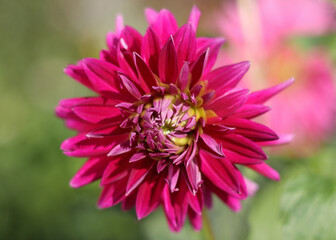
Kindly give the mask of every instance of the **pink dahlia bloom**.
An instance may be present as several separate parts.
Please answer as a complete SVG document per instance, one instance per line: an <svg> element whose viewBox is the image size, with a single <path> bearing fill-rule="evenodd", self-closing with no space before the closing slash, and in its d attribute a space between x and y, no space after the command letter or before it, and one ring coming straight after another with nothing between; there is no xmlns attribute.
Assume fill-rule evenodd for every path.
<svg viewBox="0 0 336 240"><path fill-rule="evenodd" d="M202 211L205 206L210 207L212 195L216 195L234 211L240 210L240 201L256 190L256 185L245 179L240 172L236 165L243 165L274 180L279 180L279 174L264 162L268 158L260 146L283 143L287 139L281 139L269 128L250 120L270 110L263 103L289 85L292 80L268 89L250 93L248 89L235 87L249 68L248 61L212 69L223 39L196 38L195 34L200 16L199 10L194 7L186 24L179 28L173 15L167 10L155 11L151 9L145 10L149 26L144 36L129 26L123 26L119 17L115 31L107 36L108 50L102 50L100 59L83 59L76 65L69 65L65 70L68 75L97 93L96 97L76 98L62 100L56 110L57 115L65 120L67 126L78 131L78 135L64 141L61 147L66 155L89 158L70 182L71 187L80 187L98 179L103 189L98 204L102 209L121 203L124 210L134 207L140 220L159 206L163 207L169 225L172 231L180 231L188 215L193 227L198 231L202 225Z"/></svg>
<svg viewBox="0 0 336 240"><path fill-rule="evenodd" d="M292 133L296 136L291 146L291 153L297 156L305 156L316 150L331 134L335 126L335 104L336 100L335 81L333 74L333 69L325 51L321 49L313 49L305 52L290 44L289 40L296 36L314 36L329 32L335 31L335 8L333 4L327 1L307 0L259 0L245 2L239 1L235 4L226 5L216 18L217 27L223 35L227 37L230 43L230 49L222 53L222 62L245 58L251 60L253 67L245 79L245 86L257 86L261 88L278 83L294 75L297 81L294 87L269 103L274 109L263 121L273 129L281 133ZM318 109L317 113L311 109Z"/></svg>

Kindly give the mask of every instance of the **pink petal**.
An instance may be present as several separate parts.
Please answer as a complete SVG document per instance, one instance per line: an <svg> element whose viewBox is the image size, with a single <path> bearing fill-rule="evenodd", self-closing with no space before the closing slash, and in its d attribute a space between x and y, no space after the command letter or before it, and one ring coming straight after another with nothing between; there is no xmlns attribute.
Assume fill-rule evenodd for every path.
<svg viewBox="0 0 336 240"><path fill-rule="evenodd" d="M229 116L238 110L246 101L248 97L249 90L247 89L233 89L220 96L219 96L205 106L207 108L205 109L210 109L216 112L217 115L223 118Z"/></svg>
<svg viewBox="0 0 336 240"><path fill-rule="evenodd" d="M199 19L201 15L201 13L199 9L194 5L191 11L188 21L190 23L193 28L194 32L198 31L197 30Z"/></svg>
<svg viewBox="0 0 336 240"><path fill-rule="evenodd" d="M175 83L177 79L178 73L178 66L177 53L174 44L173 38L171 36L166 43L161 51L159 58L159 72L160 78L163 82L168 84L171 83Z"/></svg>
<svg viewBox="0 0 336 240"><path fill-rule="evenodd" d="M132 166L128 180L126 188L126 196L128 195L141 184L154 165L155 163L155 161L148 159L144 159L146 160L135 162Z"/></svg>
<svg viewBox="0 0 336 240"><path fill-rule="evenodd" d="M188 201L190 206L196 213L201 214L202 214L204 202L204 198L202 189L201 188L197 191L196 195L190 194L188 196Z"/></svg>
<svg viewBox="0 0 336 240"><path fill-rule="evenodd" d="M136 200L136 210L137 216L139 220L145 217L153 211L159 204L161 200L162 190L163 192L165 181L161 178L160 177L150 182L148 180L141 184L139 188Z"/></svg>
<svg viewBox="0 0 336 240"><path fill-rule="evenodd" d="M199 155L200 153L201 165L201 170L205 177L209 179L214 185L226 192L233 195L237 195L240 191L240 185L239 180L237 175L237 171L232 164L228 161L224 159L217 159L213 157L208 153L207 154L204 150L200 150Z"/></svg>
<svg viewBox="0 0 336 240"><path fill-rule="evenodd" d="M177 191L180 189L176 188L176 186L179 178L180 168L181 167L175 166L172 164L168 164L168 169L167 182L169 186L171 192Z"/></svg>
<svg viewBox="0 0 336 240"><path fill-rule="evenodd" d="M127 160L127 156L124 156L116 158L113 159L109 158L110 162L106 168L103 174L103 176L100 185L101 187L108 184L118 181L124 178L129 175L129 168L130 166Z"/></svg>
<svg viewBox="0 0 336 240"><path fill-rule="evenodd" d="M81 134L74 137L67 139L62 143L61 148L64 152L64 154L69 155L67 156L82 157L88 157L100 155L106 155L115 145L119 143L120 140L124 140L127 136L128 135L118 136L114 138L90 139L85 136L85 134Z"/></svg>
<svg viewBox="0 0 336 240"><path fill-rule="evenodd" d="M107 156L112 157L110 156L115 156L123 154L128 152L132 150L133 148L130 146L129 141L128 139L126 142L119 144L112 148L110 151L107 155Z"/></svg>
<svg viewBox="0 0 336 240"><path fill-rule="evenodd" d="M239 134L251 140L256 142L267 141L273 141L278 139L277 135L274 131L267 127L263 125L246 119L234 118L227 118L220 123L226 126L234 128L236 129L232 131L236 134Z"/></svg>
<svg viewBox="0 0 336 240"><path fill-rule="evenodd" d="M107 208L115 205L122 201L125 197L125 187L127 179L128 178L124 178L114 183L104 186L103 190L100 197L98 201L98 206L101 208Z"/></svg>
<svg viewBox="0 0 336 240"><path fill-rule="evenodd" d="M258 104L244 104L241 108L234 113L231 117L240 118L244 118L249 119L257 117L267 112L271 109L270 107Z"/></svg>
<svg viewBox="0 0 336 240"><path fill-rule="evenodd" d="M180 89L182 92L187 87L190 76L189 62L185 62L182 67L181 69L177 83L177 85Z"/></svg>
<svg viewBox="0 0 336 240"><path fill-rule="evenodd" d="M154 31L153 31L151 27L148 27L147 31L144 37L143 42L141 53L141 54L148 65L153 72L157 75L159 74L158 67L159 56L160 50L160 42L159 38Z"/></svg>
<svg viewBox="0 0 336 240"><path fill-rule="evenodd" d="M229 90L237 86L237 85L242 78L248 70L250 66L249 62L245 61L245 62L238 63L221 67L214 70L210 72L204 76L204 79L208 80L208 89L211 89L216 91L216 96L220 96Z"/></svg>
<svg viewBox="0 0 336 240"><path fill-rule="evenodd" d="M131 52L141 53L141 48L143 40L143 36L136 30L133 28L129 26L125 26L121 32L120 37L124 41L124 45L125 43L128 51L129 50Z"/></svg>
<svg viewBox="0 0 336 240"><path fill-rule="evenodd" d="M80 61L79 66L73 65L68 65L64 70L65 74L69 75L71 77L90 89L95 90L94 86L92 84L86 74L83 67L82 63Z"/></svg>
<svg viewBox="0 0 336 240"><path fill-rule="evenodd" d="M204 69L204 74L208 73L212 68L216 61L220 48L225 41L224 39L220 38L206 38L200 37L202 38L197 38L197 51L196 56L198 56L204 52L205 50L209 49L207 63Z"/></svg>
<svg viewBox="0 0 336 240"><path fill-rule="evenodd" d="M267 159L267 156L263 151L257 144L250 140L240 135L231 133L230 134L224 135L219 139L222 143L223 149L228 149L244 156L246 156L252 158L260 159L262 160Z"/></svg>
<svg viewBox="0 0 336 240"><path fill-rule="evenodd" d="M250 94L246 103L251 104L261 104L265 102L272 97L278 93L285 89L289 86L294 83L294 78L292 78L284 82L270 88L257 91Z"/></svg>
<svg viewBox="0 0 336 240"><path fill-rule="evenodd" d="M139 55L135 53L134 56L134 62L135 62L139 77L140 83L143 89L146 93L150 93L152 89L153 86L158 86L157 80L156 79L153 73L144 61Z"/></svg>
<svg viewBox="0 0 336 240"><path fill-rule="evenodd" d="M215 153L220 156L224 157L223 151L222 150L222 146L216 142L216 140L214 139L209 135L205 133L204 133L200 135L201 138L207 147L213 151Z"/></svg>
<svg viewBox="0 0 336 240"><path fill-rule="evenodd" d="M176 22L175 18L172 13L165 9L162 9L159 13L156 18L152 23L151 21L151 26L155 32L156 32L159 37L161 41L161 43L165 43L171 35L174 35L178 28L177 22ZM153 11L150 15L154 16Z"/></svg>
<svg viewBox="0 0 336 240"><path fill-rule="evenodd" d="M280 134L278 140L272 141L258 142L258 145L261 146L271 146L287 144L289 143L293 140L294 136L293 134Z"/></svg>
<svg viewBox="0 0 336 240"><path fill-rule="evenodd" d="M208 49L203 52L203 53L199 55L191 65L190 69L191 75L191 82L190 87L193 87L201 78L205 67L207 63L208 55L209 50Z"/></svg>
<svg viewBox="0 0 336 240"><path fill-rule="evenodd" d="M182 68L181 67L185 61L190 62L194 60L196 48L196 40L195 33L191 25L189 24L185 24L178 30L174 36L174 42L176 47L178 59L178 66L180 70Z"/></svg>
<svg viewBox="0 0 336 240"><path fill-rule="evenodd" d="M197 193L198 189L202 183L202 178L198 163L197 162L197 158L193 158L191 161L190 160L186 166L186 170L188 179L191 186L192 193L195 195Z"/></svg>
<svg viewBox="0 0 336 240"><path fill-rule="evenodd" d="M120 78L122 84L127 90L135 99L139 99L143 94L144 93L141 93L139 89L134 82L124 75L120 73L118 74Z"/></svg>
<svg viewBox="0 0 336 240"><path fill-rule="evenodd" d="M106 106L102 105L89 104L81 103L83 104L72 106L72 110L77 116L86 121L97 124L98 123L104 120L108 120L109 119L113 121L118 120L120 121L122 119L121 117L121 113L119 109L111 106L105 105Z"/></svg>
<svg viewBox="0 0 336 240"><path fill-rule="evenodd" d="M190 222L192 225L194 229L194 230L198 231L202 229L202 214L197 213L190 208L188 210L188 215Z"/></svg>
<svg viewBox="0 0 336 240"><path fill-rule="evenodd" d="M143 159L148 156L147 155L145 152L141 151L142 152L138 152L133 155L132 156L129 161L131 164L131 162L135 162Z"/></svg>
<svg viewBox="0 0 336 240"><path fill-rule="evenodd" d="M86 162L75 175L71 180L70 182L70 186L74 188L77 188L83 186L92 182L102 177L104 171L106 167L109 163L110 159L105 157L95 157L88 159Z"/></svg>
<svg viewBox="0 0 336 240"><path fill-rule="evenodd" d="M259 173L264 176L273 180L278 181L280 180L280 177L278 172L269 166L265 163L261 163L263 164L251 165L247 165L247 167L248 167Z"/></svg>

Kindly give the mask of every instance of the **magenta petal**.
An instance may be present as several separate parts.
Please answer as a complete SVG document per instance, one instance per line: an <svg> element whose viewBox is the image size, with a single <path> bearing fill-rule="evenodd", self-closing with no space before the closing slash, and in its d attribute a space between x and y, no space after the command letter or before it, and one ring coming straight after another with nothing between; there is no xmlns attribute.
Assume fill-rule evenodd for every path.
<svg viewBox="0 0 336 240"><path fill-rule="evenodd" d="M158 67L158 63L160 51L160 41L158 37L151 27L148 27L147 31L144 37L143 42L141 53L141 55L149 66L152 71L157 75L159 74Z"/></svg>
<svg viewBox="0 0 336 240"><path fill-rule="evenodd" d="M139 77L140 83L142 87L145 91L146 93L150 93L151 90L153 86L158 86L157 80L150 69L144 61L138 54L134 53L134 61L136 65Z"/></svg>
<svg viewBox="0 0 336 240"><path fill-rule="evenodd" d="M133 28L129 26L125 26L121 32L120 37L122 39L123 39L126 49L133 53L134 52L141 53L141 48L143 40L143 38L141 34L136 30Z"/></svg>
<svg viewBox="0 0 336 240"><path fill-rule="evenodd" d="M129 140L127 140L127 141L121 144L116 145L115 147L111 149L109 153L106 155L110 157L112 156L115 156L123 154L128 152L132 150L134 148L130 147Z"/></svg>
<svg viewBox="0 0 336 240"><path fill-rule="evenodd" d="M228 118L221 122L224 126L235 128L234 133L239 134L255 142L268 141L273 141L278 139L277 135L274 131L267 127L263 125L246 119L234 118Z"/></svg>
<svg viewBox="0 0 336 240"><path fill-rule="evenodd" d="M89 88L93 90L95 89L91 82L87 76L85 72L81 63L80 61L79 66L73 65L68 65L64 70L65 73L82 84Z"/></svg>
<svg viewBox="0 0 336 240"><path fill-rule="evenodd" d="M204 133L200 135L201 138L207 147L213 151L213 152L222 157L224 157L224 154L222 150L222 146L216 142L217 141L210 136L210 135Z"/></svg>
<svg viewBox="0 0 336 240"><path fill-rule="evenodd" d="M139 99L143 94L138 90L141 89L137 87L134 82L124 75L122 74L118 74L120 78L122 84L127 90L131 95L137 99Z"/></svg>
<svg viewBox="0 0 336 240"><path fill-rule="evenodd" d="M263 160L252 158L245 156L242 155L233 151L231 151L227 149L223 149L224 154L227 159L228 160L235 164L241 164L245 165L256 164L260 164L264 162Z"/></svg>
<svg viewBox="0 0 336 240"><path fill-rule="evenodd" d="M193 28L194 32L198 31L197 30L199 19L201 15L201 13L199 9L194 5L190 13L190 15L188 21L191 25Z"/></svg>
<svg viewBox="0 0 336 240"><path fill-rule="evenodd" d="M115 205L122 201L125 197L125 186L127 179L128 178L124 178L114 183L104 186L103 190L100 197L98 201L98 206L101 208L107 208Z"/></svg>
<svg viewBox="0 0 336 240"><path fill-rule="evenodd" d="M170 37L162 49L159 58L159 72L160 78L163 82L168 84L171 83L175 83L177 79L178 73L178 64L177 53L174 44L173 38L171 37Z"/></svg>
<svg viewBox="0 0 336 240"><path fill-rule="evenodd" d="M151 159L146 159L140 162L137 162L132 166L128 180L126 188L126 195L128 195L143 182L143 181L152 168L154 166L155 162L150 160Z"/></svg>
<svg viewBox="0 0 336 240"><path fill-rule="evenodd" d="M257 91L250 94L246 103L251 104L261 104L265 102L272 97L278 93L285 89L289 86L294 83L294 78L292 78L284 82L270 88Z"/></svg>
<svg viewBox="0 0 336 240"><path fill-rule="evenodd" d="M174 192L179 190L176 186L178 181L180 172L180 168L175 166L172 164L168 164L168 168L167 181L168 184L171 192Z"/></svg>
<svg viewBox="0 0 336 240"><path fill-rule="evenodd" d="M216 96L220 96L226 92L227 91L237 86L237 85L242 78L248 70L250 66L249 62L245 61L240 63L224 66L216 69L210 72L204 76L204 79L208 80L208 89L211 89L216 91Z"/></svg>
<svg viewBox="0 0 336 240"><path fill-rule="evenodd" d="M267 156L263 151L257 144L250 140L240 135L232 133L226 135L224 135L219 139L217 140L221 140L222 145L224 149L228 149L235 152L248 157L253 158L260 159L262 160L267 159Z"/></svg>
<svg viewBox="0 0 336 240"><path fill-rule="evenodd" d="M215 111L217 115L223 118L224 118L232 114L238 110L246 101L248 97L248 93L249 93L248 89L234 89L227 92L221 96L219 96L209 103L206 106L207 109L211 109Z"/></svg>
<svg viewBox="0 0 336 240"><path fill-rule="evenodd" d="M156 22L158 16L158 12L151 8L146 8L145 11L145 15L148 22L148 23L152 25L153 24Z"/></svg>
<svg viewBox="0 0 336 240"><path fill-rule="evenodd" d="M194 229L194 230L198 231L202 229L202 214L197 213L190 208L188 210L188 215L190 222L192 225Z"/></svg>
<svg viewBox="0 0 336 240"><path fill-rule="evenodd" d="M203 192L201 188L199 188L199 189L196 194L196 195L189 194L188 196L190 208L191 207L196 213L201 214L202 214L204 202L204 196Z"/></svg>
<svg viewBox="0 0 336 240"><path fill-rule="evenodd" d="M190 74L189 63L187 62L185 62L182 67L181 69L177 83L177 85L180 89L182 92L187 86L190 78Z"/></svg>
<svg viewBox="0 0 336 240"><path fill-rule="evenodd" d="M94 139L90 139L85 136L85 134L81 134L74 137L67 139L62 143L61 148L64 152L64 154L69 155L67 156L84 157L88 157L100 155L106 155L110 150L112 148L121 140L125 140L125 136L118 136L116 139L112 138Z"/></svg>
<svg viewBox="0 0 336 240"><path fill-rule="evenodd" d="M176 22L175 18L171 12L165 9L162 9L157 16L155 21L150 25L153 29L158 35L162 43L165 43L170 36L175 34L178 28L177 22ZM152 16L155 14L151 14Z"/></svg>
<svg viewBox="0 0 336 240"><path fill-rule="evenodd" d="M136 210L137 216L139 220L145 217L153 211L159 204L161 200L161 197L165 182L160 178L158 178L154 181L144 181L139 188L136 200Z"/></svg>
<svg viewBox="0 0 336 240"><path fill-rule="evenodd" d="M205 66L207 63L208 55L208 51L210 50L206 49L202 54L198 56L192 64L190 68L191 76L191 82L190 87L192 87L201 79Z"/></svg>
<svg viewBox="0 0 336 240"><path fill-rule="evenodd" d="M262 175L273 180L278 181L280 180L280 176L278 172L265 163L261 163L263 164L252 165L248 165L246 166L252 169Z"/></svg>
<svg viewBox="0 0 336 240"><path fill-rule="evenodd" d="M129 161L131 164L131 162L135 162L143 159L148 156L147 155L145 152L141 151L142 152L138 152L133 155L132 156Z"/></svg>
<svg viewBox="0 0 336 240"><path fill-rule="evenodd" d="M176 47L178 59L178 64L179 70L185 61L189 62L193 61L195 56L196 50L196 40L195 33L191 25L190 24L186 24L180 28L176 33L174 36L174 42Z"/></svg>
<svg viewBox="0 0 336 240"><path fill-rule="evenodd" d="M230 116L233 117L238 118L242 118L249 119L257 117L267 112L271 109L270 107L258 104L246 104L244 105L232 115Z"/></svg>
<svg viewBox="0 0 336 240"><path fill-rule="evenodd" d="M105 157L95 157L88 159L86 162L75 175L71 180L70 182L70 186L76 188L83 186L92 182L102 177L104 171L109 162L109 159Z"/></svg>
<svg viewBox="0 0 336 240"><path fill-rule="evenodd" d="M191 161L190 160L186 166L186 170L188 179L191 186L192 192L195 195L197 193L198 189L202 183L202 178L198 163L197 162L197 158L193 158Z"/></svg>
<svg viewBox="0 0 336 240"><path fill-rule="evenodd" d="M213 157L209 154L204 151L205 150L200 150L201 168L202 173L215 185L219 188L226 192L230 194L235 195L239 194L240 190L240 185L238 177L236 171L237 171L232 164L228 161L224 159L217 159Z"/></svg>
<svg viewBox="0 0 336 240"><path fill-rule="evenodd" d="M101 121L108 119L121 119L117 117L119 117L121 113L119 109L110 106L98 105L93 105L89 104L85 105L81 105L77 105L73 107L72 108L73 112L79 117L84 120L93 123L98 123Z"/></svg>
<svg viewBox="0 0 336 240"><path fill-rule="evenodd" d="M259 147L260 146L271 146L278 145L287 144L291 142L293 140L294 136L293 134L281 134L280 136L279 134L279 139L274 141L272 141L258 142Z"/></svg>
<svg viewBox="0 0 336 240"><path fill-rule="evenodd" d="M208 54L208 58L207 63L204 69L204 74L205 74L211 70L217 58L220 48L225 41L224 39L220 38L206 38L200 37L202 38L197 38L197 51L196 55L198 56L204 52L205 50L209 49Z"/></svg>
<svg viewBox="0 0 336 240"><path fill-rule="evenodd" d="M100 185L101 186L107 185L120 180L128 176L129 172L129 165L127 161L127 157L121 157L111 160L111 158L109 158L110 160L110 162L106 168L103 174L103 176Z"/></svg>

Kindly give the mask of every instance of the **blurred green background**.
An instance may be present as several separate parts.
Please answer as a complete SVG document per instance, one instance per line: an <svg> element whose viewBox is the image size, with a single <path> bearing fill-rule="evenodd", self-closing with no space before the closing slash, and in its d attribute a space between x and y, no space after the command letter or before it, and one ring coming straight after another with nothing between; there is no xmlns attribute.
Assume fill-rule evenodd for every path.
<svg viewBox="0 0 336 240"><path fill-rule="evenodd" d="M62 141L76 133L65 128L63 122L55 117L54 109L60 99L91 95L89 91L62 73L65 66L85 57L98 57L99 50L105 47L105 34L114 28L114 18L117 13L122 13L126 23L138 29L144 34L146 26L143 10L145 6L152 6L157 9L164 7L169 8L177 17L180 24L186 20L192 5L196 3L202 10L202 20L220 5L219 1L165 1L57 0L49 1L37 0L0 0L0 115L0 239L111 239L115 240L130 239L202 239L202 234L193 232L188 222L180 234L170 233L161 209L138 223L134 211L122 212L119 206L101 211L96 208L96 203L100 190L97 183L78 189L70 188L68 182L85 160L64 156L59 148ZM335 137L319 151L309 158L293 160L289 158L271 157L269 163L281 172L282 182L272 182L249 172L245 173L260 184L260 189L255 196L244 202L242 211L237 214L230 211L216 199L214 209L209 212L217 239L243 240L284 239L336 239L336 158L336 142ZM336 36L331 35L312 39L297 40L304 45L323 45L332 54L334 63L336 62ZM207 32L203 27L199 33Z"/></svg>

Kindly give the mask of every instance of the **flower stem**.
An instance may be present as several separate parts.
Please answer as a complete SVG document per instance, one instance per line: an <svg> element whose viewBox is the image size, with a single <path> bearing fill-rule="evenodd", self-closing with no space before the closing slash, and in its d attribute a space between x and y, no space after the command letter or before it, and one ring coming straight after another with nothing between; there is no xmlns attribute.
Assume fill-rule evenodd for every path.
<svg viewBox="0 0 336 240"><path fill-rule="evenodd" d="M203 212L203 232L204 240L215 240L215 236L213 231L209 217L206 209L204 209Z"/></svg>

